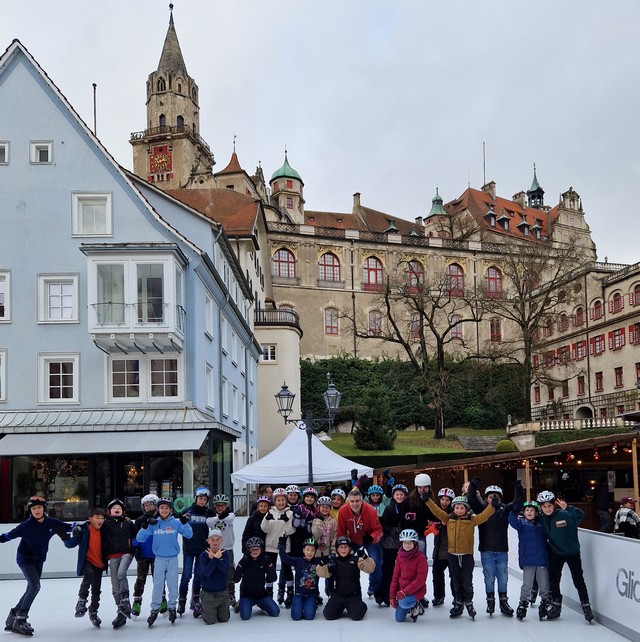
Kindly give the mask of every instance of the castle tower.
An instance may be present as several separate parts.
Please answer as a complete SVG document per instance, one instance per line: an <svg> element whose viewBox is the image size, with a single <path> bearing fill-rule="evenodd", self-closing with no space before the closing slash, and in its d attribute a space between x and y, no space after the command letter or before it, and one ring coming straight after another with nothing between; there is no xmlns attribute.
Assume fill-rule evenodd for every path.
<svg viewBox="0 0 640 642"><path fill-rule="evenodd" d="M286 148L285 150L285 157L283 165L273 173L270 182L272 197L276 200L281 211L286 213L294 224L304 224L304 205L303 190L304 184L298 172L289 165Z"/></svg>
<svg viewBox="0 0 640 642"><path fill-rule="evenodd" d="M172 11L174 5L170 5L170 21L157 70L150 74L147 81L147 129L132 133L130 141L133 147L133 172L164 189L172 189L190 187L214 187L212 168L215 162L209 146L199 135L199 103L198 86L188 74L175 29Z"/></svg>
<svg viewBox="0 0 640 642"><path fill-rule="evenodd" d="M534 165L534 175L531 187L527 192L528 206L533 208L540 209L544 204L544 191L540 185L537 178L535 164Z"/></svg>

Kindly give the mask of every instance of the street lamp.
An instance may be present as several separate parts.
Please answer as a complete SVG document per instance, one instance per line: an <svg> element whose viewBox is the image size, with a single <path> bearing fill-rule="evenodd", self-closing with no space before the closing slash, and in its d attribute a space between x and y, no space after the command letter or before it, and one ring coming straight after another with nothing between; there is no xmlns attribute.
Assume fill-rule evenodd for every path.
<svg viewBox="0 0 640 642"><path fill-rule="evenodd" d="M294 423L298 429L305 430L308 442L308 485L313 487L312 437L315 430L328 423L330 435L334 418L339 408L341 398L341 394L336 388L331 379L330 373L327 373L327 377L328 386L323 396L324 401L328 416L327 418L318 419L314 419L311 410L307 411L304 419L288 419L292 411L295 398L296 395L289 390L285 381L278 393L274 395L277 406L277 412L283 417L285 424Z"/></svg>

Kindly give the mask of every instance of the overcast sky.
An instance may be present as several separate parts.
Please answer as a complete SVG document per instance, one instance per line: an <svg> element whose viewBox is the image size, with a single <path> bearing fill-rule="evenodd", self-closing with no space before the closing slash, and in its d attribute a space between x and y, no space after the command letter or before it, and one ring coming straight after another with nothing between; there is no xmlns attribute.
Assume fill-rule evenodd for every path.
<svg viewBox="0 0 640 642"><path fill-rule="evenodd" d="M580 194L600 260L627 263L639 262L636 190L640 182L640 37L640 1L540 0L531 3L511 0L321 0L174 0L174 22L189 73L200 87L201 132L216 157L215 171L225 167L230 157L235 133L240 164L251 174L260 160L267 178L282 164L286 142L290 162L305 181L306 209L351 212L353 192L361 192L363 205L411 220L428 212L437 185L446 202L483 183L483 140L486 144L486 179L496 181L498 194L508 198L531 184L534 161L547 204L556 205L560 193L572 186ZM148 74L156 69L169 20L168 2L153 0L0 0L0 48L5 49L15 37L22 41L88 124L92 124L92 82L98 84L98 136L119 163L131 169L130 133L146 128L145 85Z"/></svg>

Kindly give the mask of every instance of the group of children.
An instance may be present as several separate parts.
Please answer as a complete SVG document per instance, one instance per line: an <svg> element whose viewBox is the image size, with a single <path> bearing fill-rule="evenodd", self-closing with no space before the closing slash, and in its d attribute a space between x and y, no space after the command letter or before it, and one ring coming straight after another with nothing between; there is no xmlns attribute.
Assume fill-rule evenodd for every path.
<svg viewBox="0 0 640 642"><path fill-rule="evenodd" d="M108 568L117 612L111 626L119 628L141 614L143 592L149 571L154 576L148 623L151 628L161 612L167 611L170 624L185 612L190 585L190 609L207 624L229 621L232 608L244 621L251 617L254 607L275 618L283 607L290 610L292 620L312 620L323 603L320 584L322 579L327 600L322 616L331 621L345 613L355 621L363 618L368 608L362 597L361 571L369 575L368 593L378 605L394 607L396 621L416 620L430 604L425 598L427 577L426 538L433 534L433 607L445 604L445 569L449 571L452 599L451 618L458 618L465 609L472 619L477 615L473 605L474 531L479 526L481 556L489 616L496 610L495 584L501 613L511 617L514 613L507 600L507 531L509 523L518 533L523 583L516 615L521 621L540 592L539 617L551 620L561 616L560 578L564 564L568 564L587 622L594 620L582 571L577 530L583 512L543 490L534 501L525 502L522 486L517 482L513 502L504 505L502 488L488 485L483 495L478 491L479 479L473 479L459 496L450 488L440 489L434 502L429 475L417 474L412 492L386 475L384 485L370 485L364 499L356 483L348 495L340 487L321 497L314 487L265 488L248 518L242 537L242 558L234 565L234 518L227 496L215 495L209 508L210 492L206 487L197 488L191 505L174 516L170 500L150 494L142 498L143 514L134 522L125 516L125 505L116 498L105 509L92 508L86 522L73 526L46 515L46 499L36 495L28 501L29 518L8 533L0 535L0 543L21 537L16 560L27 581L27 589L7 618L5 630L29 636L34 632L26 617L38 592L49 541L57 533L68 548L78 547L77 574L82 577L74 616L88 615L93 626L100 627L99 610L102 574ZM138 567L131 604L127 571L135 556ZM178 577L179 534L182 538L183 569L181 581ZM280 557L280 579L275 571ZM234 597L239 582L239 601Z"/></svg>

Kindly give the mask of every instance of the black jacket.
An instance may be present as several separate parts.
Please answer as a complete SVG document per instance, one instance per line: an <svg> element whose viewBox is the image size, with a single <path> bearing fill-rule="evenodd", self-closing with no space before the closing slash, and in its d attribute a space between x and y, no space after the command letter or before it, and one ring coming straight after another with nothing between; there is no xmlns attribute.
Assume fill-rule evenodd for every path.
<svg viewBox="0 0 640 642"><path fill-rule="evenodd" d="M207 541L209 527L206 522L207 519L213 516L213 511L206 506L201 507L194 503L189 507L182 511L181 515L190 514L189 523L192 528L193 534L192 538L188 539L183 538L183 553L194 555L198 555L208 548Z"/></svg>
<svg viewBox="0 0 640 642"><path fill-rule="evenodd" d="M259 600L267 596L266 583L274 583L277 579L276 569L270 558L263 553L255 560L248 555L246 555L237 563L232 581L236 583L240 582L240 598L245 597L254 600Z"/></svg>
<svg viewBox="0 0 640 642"><path fill-rule="evenodd" d="M334 556L330 556L329 569L333 583L333 593L342 597L361 596L361 591L360 576L361 572L358 566L358 559L355 555L351 554L346 557Z"/></svg>
<svg viewBox="0 0 640 642"><path fill-rule="evenodd" d="M262 521L266 514L262 514L255 510L247 520L242 536L242 553L246 552L246 544L248 540L253 537L259 537L264 543L266 540L266 533L262 530L261 525Z"/></svg>
<svg viewBox="0 0 640 642"><path fill-rule="evenodd" d="M128 518L123 516L115 517L107 516L101 528L101 534L105 541L105 549L107 556L115 556L133 553L132 542L136 534L135 524Z"/></svg>

